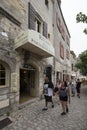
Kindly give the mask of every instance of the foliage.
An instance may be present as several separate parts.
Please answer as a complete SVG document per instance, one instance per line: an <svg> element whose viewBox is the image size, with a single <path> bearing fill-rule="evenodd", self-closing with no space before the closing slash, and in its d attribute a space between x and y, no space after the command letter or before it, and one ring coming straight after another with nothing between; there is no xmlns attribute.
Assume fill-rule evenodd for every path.
<svg viewBox="0 0 87 130"><path fill-rule="evenodd" d="M80 69L80 71L82 74L87 76L87 50L86 50L79 55L79 59L76 64L76 66L75 64L76 68Z"/></svg>
<svg viewBox="0 0 87 130"><path fill-rule="evenodd" d="M76 20L78 24L80 22L87 23L87 16L81 12L78 14L77 13ZM87 28L85 28L83 32L86 34L87 34Z"/></svg>

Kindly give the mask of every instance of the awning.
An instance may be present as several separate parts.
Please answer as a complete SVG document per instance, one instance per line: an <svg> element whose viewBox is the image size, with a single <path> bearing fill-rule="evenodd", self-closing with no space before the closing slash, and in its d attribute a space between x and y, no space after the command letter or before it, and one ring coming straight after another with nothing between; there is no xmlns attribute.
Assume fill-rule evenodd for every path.
<svg viewBox="0 0 87 130"><path fill-rule="evenodd" d="M71 76L75 77L76 75L76 73L72 73Z"/></svg>
<svg viewBox="0 0 87 130"><path fill-rule="evenodd" d="M30 51L31 52L35 53L43 57L49 57L54 56L54 47L53 47L51 42L42 35L39 33L33 30L28 30L24 32L23 32L20 34L19 35L15 40L15 49L22 48L23 48Z"/></svg>

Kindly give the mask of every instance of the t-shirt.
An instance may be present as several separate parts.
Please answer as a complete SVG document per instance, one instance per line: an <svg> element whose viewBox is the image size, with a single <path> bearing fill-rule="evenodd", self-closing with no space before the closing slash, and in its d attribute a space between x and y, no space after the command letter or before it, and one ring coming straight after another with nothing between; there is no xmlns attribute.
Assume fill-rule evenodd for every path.
<svg viewBox="0 0 87 130"><path fill-rule="evenodd" d="M43 88L44 90L44 95L48 95L48 84L44 84Z"/></svg>
<svg viewBox="0 0 87 130"><path fill-rule="evenodd" d="M52 88L48 88L48 96L53 96L53 89Z"/></svg>
<svg viewBox="0 0 87 130"><path fill-rule="evenodd" d="M53 86L52 82L48 82L50 83L44 83L43 90L44 88L44 95L51 96L53 96Z"/></svg>
<svg viewBox="0 0 87 130"><path fill-rule="evenodd" d="M81 82L77 82L76 87L76 88L80 88L81 86Z"/></svg>
<svg viewBox="0 0 87 130"><path fill-rule="evenodd" d="M59 96L62 97L66 97L67 95L67 88L62 89L61 87L59 91Z"/></svg>

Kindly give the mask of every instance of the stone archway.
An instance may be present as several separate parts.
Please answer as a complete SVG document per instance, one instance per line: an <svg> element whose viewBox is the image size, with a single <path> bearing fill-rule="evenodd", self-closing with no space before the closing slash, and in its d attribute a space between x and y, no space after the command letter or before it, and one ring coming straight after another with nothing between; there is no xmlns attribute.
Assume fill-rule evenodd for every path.
<svg viewBox="0 0 87 130"><path fill-rule="evenodd" d="M16 60L14 59L10 59L12 58L7 57L4 55L0 55L0 62L2 62L4 64L10 69L11 73L14 72L15 72L16 66Z"/></svg>
<svg viewBox="0 0 87 130"><path fill-rule="evenodd" d="M31 99L36 97L37 95L37 69L34 67L36 66L34 66L30 64L28 65L25 67L25 66L21 68L20 69L20 98L19 102L22 103L27 101Z"/></svg>
<svg viewBox="0 0 87 130"><path fill-rule="evenodd" d="M46 66L45 70L46 68L46 75L51 81L52 79L52 65L47 65L49 66Z"/></svg>

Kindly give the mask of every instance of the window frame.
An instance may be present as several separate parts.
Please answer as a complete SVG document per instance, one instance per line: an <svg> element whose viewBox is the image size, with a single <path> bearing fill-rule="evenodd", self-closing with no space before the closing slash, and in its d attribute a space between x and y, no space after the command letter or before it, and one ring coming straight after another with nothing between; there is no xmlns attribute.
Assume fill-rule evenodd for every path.
<svg viewBox="0 0 87 130"><path fill-rule="evenodd" d="M42 22L37 17L35 18L35 29L38 33L42 34ZM37 25L39 25L39 31L38 31ZM38 24L38 23L40 23Z"/></svg>
<svg viewBox="0 0 87 130"><path fill-rule="evenodd" d="M64 58L64 47L62 43L60 41L60 56L63 60Z"/></svg>
<svg viewBox="0 0 87 130"><path fill-rule="evenodd" d="M49 6L49 1L47 0L45 0L45 4L48 8Z"/></svg>
<svg viewBox="0 0 87 130"><path fill-rule="evenodd" d="M5 65L0 64L0 67L1 65L4 69L0 68L0 72L4 72L5 74L5 76L3 78L0 74L0 80L4 80L3 79L5 80L4 83L5 84L0 84L0 88L7 86L6 85L6 68L3 66Z"/></svg>
<svg viewBox="0 0 87 130"><path fill-rule="evenodd" d="M10 69L8 64L4 62L0 61L0 65L2 65L5 69L5 84L4 85L0 85L0 88L5 88L9 87L10 83L10 79L11 81L10 76L11 76L10 73Z"/></svg>
<svg viewBox="0 0 87 130"><path fill-rule="evenodd" d="M66 58L69 60L70 55L69 57L69 51L70 50L66 49Z"/></svg>

